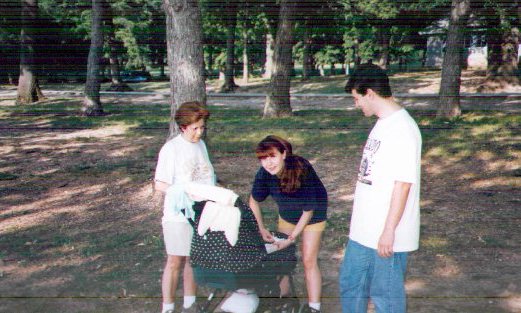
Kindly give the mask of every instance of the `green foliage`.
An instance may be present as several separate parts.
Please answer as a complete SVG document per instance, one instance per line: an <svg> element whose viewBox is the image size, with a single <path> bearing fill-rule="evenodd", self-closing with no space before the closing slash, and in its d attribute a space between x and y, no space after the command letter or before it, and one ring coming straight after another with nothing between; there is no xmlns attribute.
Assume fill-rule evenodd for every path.
<svg viewBox="0 0 521 313"><path fill-rule="evenodd" d="M331 64L342 63L344 58L344 51L338 46L327 45L322 49L316 53L315 54L315 59L317 64L322 65Z"/></svg>
<svg viewBox="0 0 521 313"><path fill-rule="evenodd" d="M116 1L112 3L112 9L114 13L115 36L117 40L121 41L126 50L123 60L125 67L131 69L140 69L152 65L154 61L154 57L157 57L157 53L165 54L166 40L166 24L160 0L149 1L137 0L132 1Z"/></svg>
<svg viewBox="0 0 521 313"><path fill-rule="evenodd" d="M209 0L201 1L201 4L204 42L204 52L207 69L212 71L211 74L216 70L223 70L226 62L226 20L232 17L235 13L237 17L237 23L235 31L235 57L238 63L243 63L242 59L245 40L248 45L248 57L249 65L254 71L264 67L265 55L266 33L275 31L270 24L278 13L273 11L274 2L266 1L261 1L257 3L253 1L229 0L225 1ZM238 6L236 10L232 9L236 3Z"/></svg>
<svg viewBox="0 0 521 313"><path fill-rule="evenodd" d="M351 59L357 56L364 60L375 58L381 50L379 43L379 29L390 30L390 53L391 61L404 57L410 62L421 58L424 40L420 37L419 32L432 23L447 16L448 10L444 8L450 4L450 0L436 0L432 1L420 0L411 1L369 0L358 1L350 0L343 0L346 24L344 35L344 49Z"/></svg>
<svg viewBox="0 0 521 313"><path fill-rule="evenodd" d="M387 19L396 17L399 12L399 3L395 1L389 0L367 0L363 1L356 1L354 5L355 8L365 13L381 19Z"/></svg>
<svg viewBox="0 0 521 313"><path fill-rule="evenodd" d="M391 61L405 60L409 62L418 62L423 56L424 44L418 33L437 20L448 16L451 0L339 0L321 1L310 1L299 4L295 22L294 36L296 43L294 56L296 63L302 63L305 37L310 39L310 50L316 65L344 63L346 59L352 61L358 56L363 61L374 58L381 50L378 41L378 29L390 29L391 42L390 51ZM237 13L236 44L235 52L237 63L242 62L243 43L247 40L249 65L254 71L261 72L265 62L266 36L268 32L275 34L278 15L278 2L274 0L202 0L200 4L202 14L205 62L212 74L223 67L225 60L225 20L233 14ZM107 19L113 18L116 42L106 43L105 52L116 47L121 64L128 69L138 69L155 67L163 64L166 57L166 22L161 0L112 0L108 2L111 12L106 14ZM41 54L46 63L42 70L43 74L77 71L76 76L85 72L91 24L91 1L40 0L39 5L42 25L40 38L52 47ZM20 31L19 2L10 0L0 3L0 51L7 59L0 66L1 72L16 76L18 69L18 43ZM476 2L476 21L484 26L492 11L501 17L501 30L510 29L518 20L516 2L503 0L499 1L485 0ZM239 8L234 12L229 11L235 5Z"/></svg>

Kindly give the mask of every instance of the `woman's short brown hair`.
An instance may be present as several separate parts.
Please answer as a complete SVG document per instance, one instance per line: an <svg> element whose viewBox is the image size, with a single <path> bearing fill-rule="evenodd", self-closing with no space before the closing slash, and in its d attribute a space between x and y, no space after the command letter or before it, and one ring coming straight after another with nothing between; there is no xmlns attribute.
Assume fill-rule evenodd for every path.
<svg viewBox="0 0 521 313"><path fill-rule="evenodd" d="M175 116L175 120L180 129L183 129L192 124L197 122L202 119L206 122L210 115L209 111L199 102L195 101L187 102L182 104L177 110Z"/></svg>

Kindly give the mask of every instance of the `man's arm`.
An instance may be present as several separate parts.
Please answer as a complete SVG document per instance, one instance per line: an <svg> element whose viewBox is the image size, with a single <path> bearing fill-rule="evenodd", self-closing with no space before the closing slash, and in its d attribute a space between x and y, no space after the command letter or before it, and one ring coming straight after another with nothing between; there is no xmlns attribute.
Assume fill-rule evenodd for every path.
<svg viewBox="0 0 521 313"><path fill-rule="evenodd" d="M411 186L411 183L396 181L392 193L390 209L387 216L385 226L378 243L378 254L382 257L386 258L391 256L394 253L393 248L395 237L395 231L403 215Z"/></svg>

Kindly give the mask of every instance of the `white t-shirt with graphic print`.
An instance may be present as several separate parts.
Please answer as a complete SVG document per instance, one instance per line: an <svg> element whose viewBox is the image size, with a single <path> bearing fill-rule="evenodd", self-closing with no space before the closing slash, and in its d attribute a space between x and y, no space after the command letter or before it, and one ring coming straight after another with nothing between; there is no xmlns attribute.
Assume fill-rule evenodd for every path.
<svg viewBox="0 0 521 313"><path fill-rule="evenodd" d="M389 116L378 120L371 132L364 148L355 194L349 238L369 248L377 249L379 239L383 231L390 206L392 192L396 181L412 183L404 212L395 232L395 240L393 248L395 252L404 252L417 250L419 245L420 213L419 203L421 148L421 135L416 123L404 108Z"/></svg>
<svg viewBox="0 0 521 313"><path fill-rule="evenodd" d="M187 141L180 133L179 135L165 143L160 151L156 168L155 176L155 180L163 182L172 185L178 183L199 182L197 183L215 185L215 176L213 166L211 165L205 143L201 140L195 143ZM163 208L163 221L175 221L188 223L183 214Z"/></svg>

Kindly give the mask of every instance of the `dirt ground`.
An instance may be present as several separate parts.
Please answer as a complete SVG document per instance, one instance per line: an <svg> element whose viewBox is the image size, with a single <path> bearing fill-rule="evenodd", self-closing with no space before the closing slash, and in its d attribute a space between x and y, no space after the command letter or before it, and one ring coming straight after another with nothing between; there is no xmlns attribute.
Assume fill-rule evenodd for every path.
<svg viewBox="0 0 521 313"><path fill-rule="evenodd" d="M2 177L0 183L0 312L159 312L161 295L159 282L164 260L160 224L160 202L153 194L151 186L157 151L164 140L165 130L152 130L144 136L129 138L123 135L129 126L112 126L99 129L38 129L40 125L11 125L5 115L0 120L1 172L16 173L15 177ZM426 150L423 160L422 191L422 241L420 250L411 254L406 288L409 296L409 312L467 312L486 313L521 312L521 212L521 181L520 176L521 150L519 134L500 143L494 138L494 129L488 139L474 142L482 148L474 155L439 156L434 149ZM327 188L330 200L329 212L332 225L325 234L320 259L323 276L323 313L340 313L338 294L338 269L343 255L342 244L347 241L348 226L360 153L333 156L317 155L315 165ZM214 166L221 179L242 196L247 197L251 177L241 173L253 173L259 164L251 156L217 153L214 157ZM511 115L519 115L521 103L517 98L499 97L485 100L473 98L464 99L464 108L500 109ZM426 77L425 82L411 81L405 76L394 86L397 93L428 93L436 90L437 81ZM330 108L352 108L350 101L343 98L294 99L293 106L297 110L328 102ZM249 105L262 108L263 99L240 99L216 97L208 99L210 104L221 106ZM421 109L434 109L434 99L403 99L406 105ZM298 265L295 276L299 297L304 301L305 297L302 267ZM134 103L159 103L165 99L131 97ZM472 79L464 91L474 92L479 84ZM128 103L129 98L110 98L105 101ZM0 105L12 105L10 101L0 100Z"/></svg>

